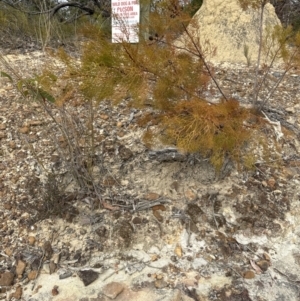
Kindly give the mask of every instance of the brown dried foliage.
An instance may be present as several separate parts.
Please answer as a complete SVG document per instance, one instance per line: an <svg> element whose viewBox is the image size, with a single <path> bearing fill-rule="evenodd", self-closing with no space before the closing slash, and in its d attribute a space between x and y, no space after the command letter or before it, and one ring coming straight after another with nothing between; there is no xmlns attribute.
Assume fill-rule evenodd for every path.
<svg viewBox="0 0 300 301"><path fill-rule="evenodd" d="M151 114L147 113L138 121L140 126L155 126L161 140L165 143L174 145L187 152L199 152L208 157L218 170L222 167L224 155L235 159L239 159L239 151L249 136L249 132L242 124L248 116L247 111L239 106L237 101L225 99L218 104L211 104L204 100L202 95L213 75L213 70L205 60L205 53L199 44L193 52L174 46L174 40L182 33L187 32L187 25L191 18L188 12L176 5L176 1L160 1L150 16L149 41L141 38L139 44L130 44L124 41L117 44L112 44L109 37L98 28L90 26L86 27L83 32L88 41L84 46L81 66L75 67L64 53L60 53L61 58L69 65L76 78L82 82L81 91L86 97L100 100L111 99L115 103L125 98L130 99L130 105L140 107L151 106L153 111ZM144 141L148 147L156 136L150 130L145 132ZM191 44L198 41L190 40Z"/></svg>

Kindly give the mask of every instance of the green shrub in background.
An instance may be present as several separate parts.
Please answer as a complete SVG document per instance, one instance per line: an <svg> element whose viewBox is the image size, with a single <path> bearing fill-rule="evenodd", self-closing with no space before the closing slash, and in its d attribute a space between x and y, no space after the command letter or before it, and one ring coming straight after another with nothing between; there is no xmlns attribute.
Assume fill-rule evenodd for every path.
<svg viewBox="0 0 300 301"><path fill-rule="evenodd" d="M83 18L73 23L66 23L60 22L59 17L50 17L49 14L28 14L24 12L5 5L0 2L0 47L5 48L13 48L26 47L30 45L35 45L41 48L48 46L58 47L73 42L77 35L77 31L81 24L86 22L88 18Z"/></svg>
<svg viewBox="0 0 300 301"><path fill-rule="evenodd" d="M202 6L203 0L192 0L190 5L191 7L190 14L193 16L200 8Z"/></svg>

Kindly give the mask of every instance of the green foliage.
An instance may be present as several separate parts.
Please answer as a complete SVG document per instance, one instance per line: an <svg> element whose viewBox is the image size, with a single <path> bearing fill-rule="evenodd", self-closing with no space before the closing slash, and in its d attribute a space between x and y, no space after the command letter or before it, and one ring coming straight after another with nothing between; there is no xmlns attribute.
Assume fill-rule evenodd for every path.
<svg viewBox="0 0 300 301"><path fill-rule="evenodd" d="M296 32L300 31L300 17L296 17L293 22L293 23L292 27L293 25L293 30Z"/></svg>
<svg viewBox="0 0 300 301"><path fill-rule="evenodd" d="M249 67L251 64L251 57L249 51L249 46L245 44L244 47L244 55L247 61L247 66Z"/></svg>
<svg viewBox="0 0 300 301"><path fill-rule="evenodd" d="M190 4L188 6L189 12L192 17L201 7L203 3L203 0L192 0Z"/></svg>
<svg viewBox="0 0 300 301"><path fill-rule="evenodd" d="M279 25L277 25L271 28L269 27L266 28L264 41L263 42L263 49L265 54L271 59L276 59L280 58L285 62L290 61L290 56L292 52L289 50L289 46L292 42L294 36L292 26L289 26L285 28Z"/></svg>
<svg viewBox="0 0 300 301"><path fill-rule="evenodd" d="M13 81L13 80L11 76L5 72L1 71L0 72L0 77L4 77L8 78L12 83Z"/></svg>
<svg viewBox="0 0 300 301"><path fill-rule="evenodd" d="M74 40L74 37L77 29L84 20L80 21L77 25L66 23L61 23L58 18L50 18L48 14L26 14L27 9L25 6L24 11L15 9L0 2L0 36L1 38L0 43L2 47L15 47L23 44L34 42L41 46L45 46L47 43L55 46L69 43Z"/></svg>
<svg viewBox="0 0 300 301"><path fill-rule="evenodd" d="M39 82L37 81L38 77L37 78L31 79L21 79L16 83L17 88L21 94L25 97L30 97L34 99L35 100L46 102L50 102L54 103L55 102L55 98L48 92L39 86Z"/></svg>

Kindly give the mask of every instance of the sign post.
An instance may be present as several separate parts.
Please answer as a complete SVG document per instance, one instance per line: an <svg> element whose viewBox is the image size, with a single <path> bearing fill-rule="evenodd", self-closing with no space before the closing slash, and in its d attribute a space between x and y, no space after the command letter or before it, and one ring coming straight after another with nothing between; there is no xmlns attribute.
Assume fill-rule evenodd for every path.
<svg viewBox="0 0 300 301"><path fill-rule="evenodd" d="M139 43L139 33L140 11L140 5L139 0L111 0L112 10L112 43L120 43L124 42L133 43Z"/></svg>

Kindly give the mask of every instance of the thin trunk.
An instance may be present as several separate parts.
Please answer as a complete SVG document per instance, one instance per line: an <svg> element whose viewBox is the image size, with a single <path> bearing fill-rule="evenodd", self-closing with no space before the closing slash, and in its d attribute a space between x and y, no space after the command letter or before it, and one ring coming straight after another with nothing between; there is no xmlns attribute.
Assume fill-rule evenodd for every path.
<svg viewBox="0 0 300 301"><path fill-rule="evenodd" d="M254 105L256 105L258 101L259 90L258 87L258 79L261 57L262 50L263 36L263 23L264 9L266 2L267 1L263 0L261 6L260 22L259 27L259 46L258 53L256 70L254 88L253 87L254 97L253 101Z"/></svg>

